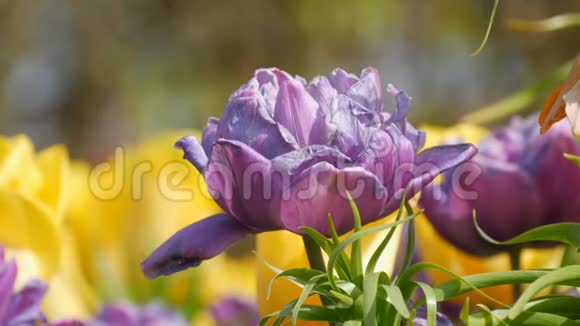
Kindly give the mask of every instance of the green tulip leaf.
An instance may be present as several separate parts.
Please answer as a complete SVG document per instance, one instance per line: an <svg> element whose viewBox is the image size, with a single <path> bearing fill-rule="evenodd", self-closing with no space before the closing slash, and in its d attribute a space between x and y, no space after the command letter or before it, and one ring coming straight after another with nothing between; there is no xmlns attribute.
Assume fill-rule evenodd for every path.
<svg viewBox="0 0 580 326"><path fill-rule="evenodd" d="M565 158L580 166L580 156L578 156L571 154L565 153L563 154Z"/></svg>
<svg viewBox="0 0 580 326"><path fill-rule="evenodd" d="M477 219L474 213L473 219L475 226L480 235L488 242L499 245L513 245L538 241L553 241L563 243L575 247L580 247L580 223L562 223L550 224L538 227L523 233L507 241L497 241L485 233L477 222Z"/></svg>
<svg viewBox="0 0 580 326"><path fill-rule="evenodd" d="M530 284L530 285L522 294L511 308L508 315L511 320L515 319L524 309L532 297L545 288L566 281L580 281L580 265L570 265L551 271L540 277Z"/></svg>

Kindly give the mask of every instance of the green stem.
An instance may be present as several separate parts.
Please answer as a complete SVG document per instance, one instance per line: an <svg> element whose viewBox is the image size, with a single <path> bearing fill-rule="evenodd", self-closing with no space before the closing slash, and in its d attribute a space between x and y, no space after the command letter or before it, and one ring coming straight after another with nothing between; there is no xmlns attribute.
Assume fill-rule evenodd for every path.
<svg viewBox="0 0 580 326"><path fill-rule="evenodd" d="M510 263L512 271L519 270L521 269L521 249L519 248L515 248L509 251ZM513 292L514 298L513 300L514 302L518 299L521 294L522 290L521 284L519 283L514 283L513 286Z"/></svg>
<svg viewBox="0 0 580 326"><path fill-rule="evenodd" d="M304 245L306 252L310 268L324 272L326 272L326 268L324 260L322 254L321 249L315 241L307 235L302 236ZM320 295L322 302L324 306L328 306L333 303L327 297Z"/></svg>

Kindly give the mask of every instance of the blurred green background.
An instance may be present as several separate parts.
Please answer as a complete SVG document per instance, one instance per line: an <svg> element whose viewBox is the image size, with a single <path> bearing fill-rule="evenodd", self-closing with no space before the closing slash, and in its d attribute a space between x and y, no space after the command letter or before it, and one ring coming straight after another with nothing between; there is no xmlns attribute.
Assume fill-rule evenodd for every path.
<svg viewBox="0 0 580 326"><path fill-rule="evenodd" d="M463 115L493 102L534 81L543 79L577 54L579 37L577 28L543 34L509 30L504 22L509 18L539 19L565 12L580 11L580 0L510 0L501 2L489 43L478 57L468 56L481 42L493 4L492 0L317 1L313 0L282 1L260 0L232 1L150 0L31 0L9 1L0 1L0 133L5 134L27 133L40 148L53 143L68 144L73 157L97 161L102 160L113 147L165 129L203 127L208 116L219 115L230 93L247 80L257 67L276 66L309 79L318 74L327 74L336 66L357 73L366 66L376 66L381 72L384 83L391 82L415 97L411 118L416 125L427 122L447 125L455 122Z"/></svg>

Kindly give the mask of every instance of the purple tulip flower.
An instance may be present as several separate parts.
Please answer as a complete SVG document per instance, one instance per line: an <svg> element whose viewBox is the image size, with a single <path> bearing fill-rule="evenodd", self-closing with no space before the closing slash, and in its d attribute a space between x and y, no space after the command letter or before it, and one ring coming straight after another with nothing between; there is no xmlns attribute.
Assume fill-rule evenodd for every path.
<svg viewBox="0 0 580 326"><path fill-rule="evenodd" d="M153 303L142 306L138 306L128 303L116 303L104 305L93 321L86 323L89 326L160 326L164 325L179 326L184 326L188 325L187 321L179 314L164 309L161 305Z"/></svg>
<svg viewBox="0 0 580 326"><path fill-rule="evenodd" d="M514 118L509 126L495 132L480 142L478 154L469 162L446 172L442 185L429 185L422 193L419 204L436 230L451 243L469 253L477 255L489 255L510 249L510 247L493 245L481 238L474 225L472 215L475 209L478 223L485 232L496 240L505 241L533 228L555 222L580 222L580 168L565 158L563 153L580 154L580 145L572 136L566 123L559 123L541 137L535 116L527 119Z"/></svg>
<svg viewBox="0 0 580 326"><path fill-rule="evenodd" d="M227 297L210 307L211 314L217 326L227 326L231 325L246 326L255 326L259 324L260 318L256 304L236 297Z"/></svg>
<svg viewBox="0 0 580 326"><path fill-rule="evenodd" d="M40 305L42 299L47 289L46 285L39 281L35 280L26 283L18 292L14 292L14 288L17 272L17 266L14 260L6 261L3 248L0 244L0 325L10 326L23 325L33 325L47 321L41 310Z"/></svg>
<svg viewBox="0 0 580 326"><path fill-rule="evenodd" d="M425 306L424 305L420 307L419 307L416 312L416 316L413 318L412 323L415 326L426 326L428 325L427 316L427 311ZM434 323L438 326L453 326L454 324L445 314L438 312L436 314L436 323Z"/></svg>
<svg viewBox="0 0 580 326"><path fill-rule="evenodd" d="M240 88L229 98L221 118L210 118L200 143L194 136L187 136L177 142L176 147L184 150L185 156L204 176L212 196L225 212L193 224L179 231L142 263L144 274L151 278L172 273L198 265L204 260L214 257L247 234L284 229L301 234L300 226L311 227L326 235L330 235L327 217L331 214L339 234L344 234L353 228L353 218L347 197L349 192L358 206L363 225L390 214L397 209L406 188L410 197L432 181L438 174L471 158L477 151L471 144L464 144L434 147L418 152L424 144L424 133L415 129L406 119L410 98L390 85L388 89L397 101L393 114L383 113L383 91L378 71L369 67L357 76L336 68L329 77L319 76L308 83L301 77L294 77L279 69L258 69L251 80Z"/></svg>

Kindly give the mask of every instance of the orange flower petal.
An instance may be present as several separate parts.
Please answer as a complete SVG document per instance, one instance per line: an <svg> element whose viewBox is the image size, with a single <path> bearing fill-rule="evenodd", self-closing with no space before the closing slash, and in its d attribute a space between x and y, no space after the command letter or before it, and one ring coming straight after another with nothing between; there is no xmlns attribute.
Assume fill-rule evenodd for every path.
<svg viewBox="0 0 580 326"><path fill-rule="evenodd" d="M561 92L564 84L560 84L556 89L551 92L546 100L542 109L540 113L539 119L539 123L541 128L540 132L543 134L555 123L561 120L566 116L565 111L565 107L563 102L561 98Z"/></svg>

